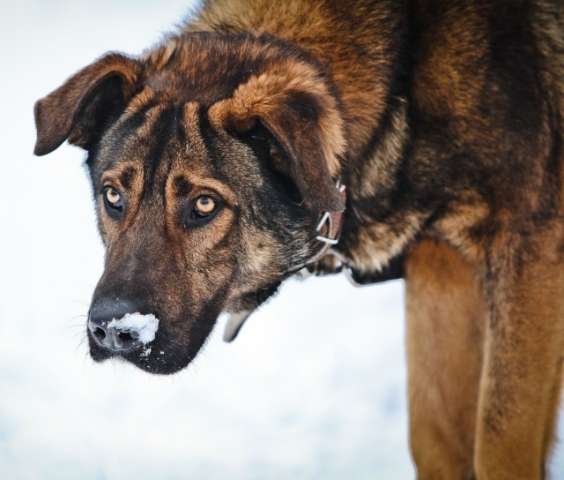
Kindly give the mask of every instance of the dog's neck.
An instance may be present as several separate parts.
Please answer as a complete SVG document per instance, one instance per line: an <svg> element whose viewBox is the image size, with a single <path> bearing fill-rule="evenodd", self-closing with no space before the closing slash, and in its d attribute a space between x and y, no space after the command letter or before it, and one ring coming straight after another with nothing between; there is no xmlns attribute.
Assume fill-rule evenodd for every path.
<svg viewBox="0 0 564 480"><path fill-rule="evenodd" d="M341 241L336 249L350 259L351 265L363 275L375 275L385 270L391 261L400 257L415 238L427 217L427 213L414 211L406 215L407 199L411 189L407 177L398 183L398 178L402 178L402 172L409 161L411 142L411 131L409 123L408 101L406 97L395 97L390 104L390 108L377 131L374 140L366 149L356 168L348 171L346 177L349 197Z"/></svg>

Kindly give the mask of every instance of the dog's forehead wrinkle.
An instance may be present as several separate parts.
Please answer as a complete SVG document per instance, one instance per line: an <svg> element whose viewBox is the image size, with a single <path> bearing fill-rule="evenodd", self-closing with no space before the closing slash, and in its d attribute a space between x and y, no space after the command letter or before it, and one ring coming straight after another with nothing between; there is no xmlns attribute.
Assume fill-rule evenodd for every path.
<svg viewBox="0 0 564 480"><path fill-rule="evenodd" d="M138 164L143 171L144 185L143 184L142 196L149 195L160 185L159 180L162 170L167 168L167 165L170 159L169 146L172 137L171 131L175 114L174 110L170 105L162 104L152 109L151 114L147 116L145 123L134 133L126 143L125 149L120 160L130 159Z"/></svg>
<svg viewBox="0 0 564 480"><path fill-rule="evenodd" d="M181 108L179 123L179 130L185 134L186 138L186 148L193 152L198 152L203 155L206 151L206 146L203 139L201 129L201 108L199 103L195 101L191 101L184 104Z"/></svg>
<svg viewBox="0 0 564 480"><path fill-rule="evenodd" d="M136 163L142 166L142 160L147 153L151 146L150 135L153 126L165 108L163 104L153 104L149 105L141 105L137 111L124 114L124 118L111 127L103 137L97 150L94 165L99 175L108 170L115 167L124 162Z"/></svg>

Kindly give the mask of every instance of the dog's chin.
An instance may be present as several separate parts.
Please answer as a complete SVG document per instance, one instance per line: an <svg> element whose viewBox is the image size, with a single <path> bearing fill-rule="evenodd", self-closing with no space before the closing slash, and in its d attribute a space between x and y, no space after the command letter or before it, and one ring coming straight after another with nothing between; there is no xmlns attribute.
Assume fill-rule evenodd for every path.
<svg viewBox="0 0 564 480"><path fill-rule="evenodd" d="M211 331L215 322L212 322L204 332L202 328L198 329L199 335L192 336L185 346L173 339L169 339L165 331L159 331L155 340L148 344L130 351L115 353L110 352L100 347L88 332L89 350L91 358L97 363L101 363L111 359L129 363L148 373L167 375L176 373L188 366L200 351Z"/></svg>

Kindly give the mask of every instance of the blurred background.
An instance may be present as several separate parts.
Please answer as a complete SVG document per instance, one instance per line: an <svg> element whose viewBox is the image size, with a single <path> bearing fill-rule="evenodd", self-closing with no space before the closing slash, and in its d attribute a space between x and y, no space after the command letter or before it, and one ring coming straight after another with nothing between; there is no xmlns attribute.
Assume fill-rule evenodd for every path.
<svg viewBox="0 0 564 480"><path fill-rule="evenodd" d="M43 1L24 0L0 4L1 114L0 207L0 476L11 479L258 479L406 479L415 477L407 447L406 378L404 353L403 288L401 281L356 290L340 277L288 282L278 296L252 317L234 344L223 344L221 337L224 320L220 321L204 350L189 368L171 377L154 377L123 363L93 364L86 351L85 324L90 297L103 267L103 250L95 226L93 204L81 150L66 145L44 159L31 156L35 138L32 111L34 101L58 86L71 74L110 49L137 54L157 41L189 12L191 0ZM564 472L563 448L556 448L552 471Z"/></svg>

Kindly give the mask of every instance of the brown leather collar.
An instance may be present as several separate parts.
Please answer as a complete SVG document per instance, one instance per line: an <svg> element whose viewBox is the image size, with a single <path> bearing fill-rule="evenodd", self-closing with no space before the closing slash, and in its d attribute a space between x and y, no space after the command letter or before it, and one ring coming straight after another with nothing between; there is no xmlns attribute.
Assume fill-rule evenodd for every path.
<svg viewBox="0 0 564 480"><path fill-rule="evenodd" d="M300 270L297 274L302 278L306 278L314 274L318 274L314 265L325 257L334 257L337 266L334 272L343 272L348 280L353 286L358 287L395 279L403 278L404 274L403 266L404 260L404 253L397 255L391 259L388 265L376 272L363 272L356 269L345 255L334 248L339 242L343 224L344 215L344 211L324 212L320 219L316 230L318 234L316 239L322 243L321 249L310 259L306 262L305 267ZM338 181L336 186L343 200L346 205L346 188Z"/></svg>
<svg viewBox="0 0 564 480"><path fill-rule="evenodd" d="M306 262L306 266L312 264L318 261L327 254L328 254L330 249L339 243L339 241L342 229L344 216L344 210L340 211L324 212L321 217L316 229L317 234L316 239L322 243L322 248L311 258ZM336 187L343 200L344 205L346 202L346 187L338 181Z"/></svg>

